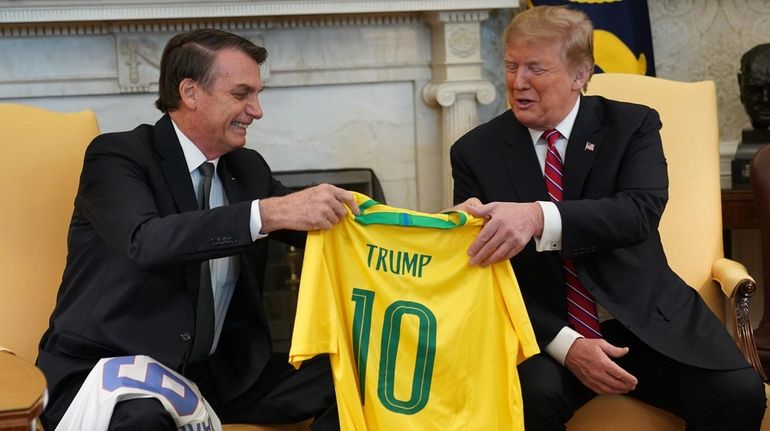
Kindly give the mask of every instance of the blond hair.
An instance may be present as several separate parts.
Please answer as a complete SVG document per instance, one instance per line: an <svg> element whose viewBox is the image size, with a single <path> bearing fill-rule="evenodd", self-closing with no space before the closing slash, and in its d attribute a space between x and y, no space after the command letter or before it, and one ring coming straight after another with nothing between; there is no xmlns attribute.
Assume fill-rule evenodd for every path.
<svg viewBox="0 0 770 431"><path fill-rule="evenodd" d="M586 66L589 70L589 78L594 69L593 40L593 26L586 14L580 11L563 6L537 6L517 14L503 32L503 43L505 48L514 43L518 44L539 41L553 41L562 43L565 58L572 67Z"/></svg>

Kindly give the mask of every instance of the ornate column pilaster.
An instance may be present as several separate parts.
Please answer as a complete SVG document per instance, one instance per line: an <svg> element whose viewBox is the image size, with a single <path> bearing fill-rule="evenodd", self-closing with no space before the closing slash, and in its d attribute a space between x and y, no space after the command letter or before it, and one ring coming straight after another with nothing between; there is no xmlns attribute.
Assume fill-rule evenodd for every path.
<svg viewBox="0 0 770 431"><path fill-rule="evenodd" d="M441 112L440 127L442 175L442 202L445 207L452 205L452 192L453 188L449 158L449 150L452 144L466 132L478 124L478 104L489 104L495 99L495 90L492 83L482 78L482 65L480 41L480 23L489 17L488 11L444 11L427 14L427 21L432 27L432 80L423 90L423 98L430 106L440 106Z"/></svg>

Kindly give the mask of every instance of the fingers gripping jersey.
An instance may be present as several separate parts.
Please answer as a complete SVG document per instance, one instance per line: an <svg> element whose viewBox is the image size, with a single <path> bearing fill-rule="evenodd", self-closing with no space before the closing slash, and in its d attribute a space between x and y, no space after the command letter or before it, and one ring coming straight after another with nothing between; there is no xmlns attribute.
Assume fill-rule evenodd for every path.
<svg viewBox="0 0 770 431"><path fill-rule="evenodd" d="M317 354L330 353L342 430L523 430L521 399L516 364L538 352L533 332L510 264L506 261L485 268L468 266L467 249L483 225L483 221L460 212L433 215L381 205L360 194L355 194L362 212L359 217L351 214L331 230L310 232L306 246L290 360L295 367Z"/></svg>

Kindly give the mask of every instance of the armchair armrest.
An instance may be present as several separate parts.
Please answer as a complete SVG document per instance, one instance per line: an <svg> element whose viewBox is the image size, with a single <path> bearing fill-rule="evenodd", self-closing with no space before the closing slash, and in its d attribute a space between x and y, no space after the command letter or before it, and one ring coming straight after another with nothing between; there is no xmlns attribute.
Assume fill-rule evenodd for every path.
<svg viewBox="0 0 770 431"><path fill-rule="evenodd" d="M720 258L712 265L712 279L720 284L722 290L726 297L732 298L737 288L746 282L750 282L756 288L755 280L749 275L745 266L736 261L724 258ZM755 292L752 290L749 296Z"/></svg>
<svg viewBox="0 0 770 431"><path fill-rule="evenodd" d="M750 320L750 300L757 288L755 281L748 273L744 265L730 259L722 258L713 263L712 270L712 280L716 281L725 295L729 300L730 306L730 316L736 343L746 359L759 374L763 380L767 380L758 355Z"/></svg>

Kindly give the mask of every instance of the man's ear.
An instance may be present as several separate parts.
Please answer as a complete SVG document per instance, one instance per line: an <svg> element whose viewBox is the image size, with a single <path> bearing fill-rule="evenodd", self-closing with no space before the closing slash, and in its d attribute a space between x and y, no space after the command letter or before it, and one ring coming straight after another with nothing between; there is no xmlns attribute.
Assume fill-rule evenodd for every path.
<svg viewBox="0 0 770 431"><path fill-rule="evenodd" d="M572 85L572 89L579 91L586 87L587 82L590 75L589 71L588 66L582 66L577 68Z"/></svg>
<svg viewBox="0 0 770 431"><path fill-rule="evenodd" d="M195 81L189 78L185 78L180 82L179 87L179 92L182 104L186 107L191 110L195 110L196 106L197 99L198 93L200 89Z"/></svg>

